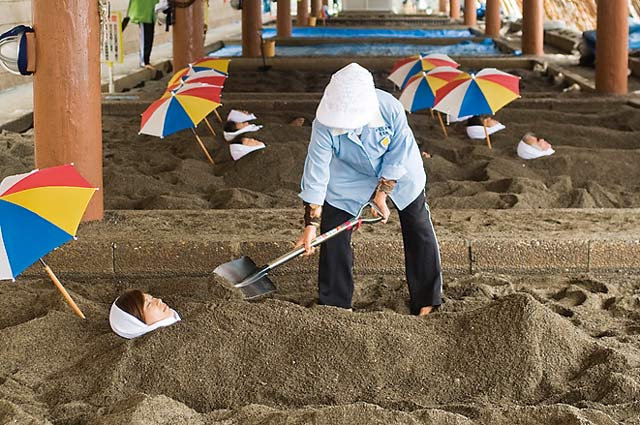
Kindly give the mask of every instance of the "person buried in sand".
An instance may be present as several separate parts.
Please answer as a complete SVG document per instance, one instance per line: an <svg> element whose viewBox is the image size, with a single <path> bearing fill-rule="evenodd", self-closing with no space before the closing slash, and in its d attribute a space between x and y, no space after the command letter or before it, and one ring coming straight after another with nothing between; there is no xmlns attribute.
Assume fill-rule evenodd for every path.
<svg viewBox="0 0 640 425"><path fill-rule="evenodd" d="M228 115L223 131L223 135L226 141L230 141L241 134L258 131L263 128L263 126L250 123L250 121L257 119L255 115L245 110L231 110ZM305 119L302 117L296 117L288 124L295 127L300 127L304 125Z"/></svg>
<svg viewBox="0 0 640 425"><path fill-rule="evenodd" d="M254 138L247 136L243 136L241 135L234 138L230 143L229 148L232 159L236 161L240 159L250 153L254 151L262 149L266 147L264 143Z"/></svg>
<svg viewBox="0 0 640 425"><path fill-rule="evenodd" d="M521 158L526 160L539 158L552 155L556 151L552 148L551 144L544 139L538 137L532 133L528 132L522 137L517 146L517 155Z"/></svg>
<svg viewBox="0 0 640 425"><path fill-rule="evenodd" d="M370 72L354 62L336 72L325 89L316 113L302 179L300 196L304 206L304 230L296 246L305 246L306 255L312 255L315 249L309 245L319 230L323 233L355 216L360 207L372 198L383 215L383 222L387 222L389 211L386 202L389 197L399 213L404 245L406 272L412 314L426 315L442 303L442 279L439 249L424 192L426 177L420 152L408 123L403 106L389 93L376 89ZM318 276L319 304L351 309L354 286L352 268L351 229L321 244Z"/></svg>
<svg viewBox="0 0 640 425"><path fill-rule="evenodd" d="M132 339L159 328L169 326L181 320L177 312L167 306L161 299L152 296L139 290L131 290L118 297L111 306L109 317L110 326L115 333L123 338Z"/></svg>
<svg viewBox="0 0 640 425"><path fill-rule="evenodd" d="M466 125L466 131L469 138L474 139L485 139L487 135L491 135L506 128L504 125L490 116L483 115L481 116L474 116L467 120Z"/></svg>

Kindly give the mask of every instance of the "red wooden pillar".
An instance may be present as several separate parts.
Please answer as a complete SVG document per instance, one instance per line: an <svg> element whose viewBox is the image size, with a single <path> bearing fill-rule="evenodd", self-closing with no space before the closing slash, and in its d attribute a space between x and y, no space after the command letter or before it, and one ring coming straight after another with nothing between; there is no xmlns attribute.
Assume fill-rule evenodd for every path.
<svg viewBox="0 0 640 425"><path fill-rule="evenodd" d="M292 33L291 10L291 4L290 0L281 0L277 2L277 33L278 37L291 37Z"/></svg>
<svg viewBox="0 0 640 425"><path fill-rule="evenodd" d="M242 20L241 24L242 30L242 49L244 57L261 57L261 44L260 35L262 26L261 21L261 0L243 0L242 14Z"/></svg>
<svg viewBox="0 0 640 425"><path fill-rule="evenodd" d="M453 19L459 19L460 17L460 0L450 0L450 17Z"/></svg>
<svg viewBox="0 0 640 425"><path fill-rule="evenodd" d="M501 22L500 9L500 0L487 0L486 3L485 26L485 34L490 37L498 37L500 33Z"/></svg>
<svg viewBox="0 0 640 425"><path fill-rule="evenodd" d="M100 52L98 2L81 0L32 0L33 27L36 34L35 45L37 60L33 83L34 107L35 166L39 168L74 163L77 170L93 185L100 188L93 196L82 220L101 220L103 216L103 189L102 152Z"/></svg>
<svg viewBox="0 0 640 425"><path fill-rule="evenodd" d="M476 3L475 0L465 0L464 5L464 24L471 27L475 27L477 24Z"/></svg>
<svg viewBox="0 0 640 425"><path fill-rule="evenodd" d="M175 22L173 26L173 41L172 45L173 57L173 68L176 71L185 67L190 63L196 61L204 56L204 8L202 0L196 0L193 4L185 8L175 7Z"/></svg>
<svg viewBox="0 0 640 425"><path fill-rule="evenodd" d="M447 11L447 5L448 1L446 0L439 0L439 12L442 13L446 13Z"/></svg>
<svg viewBox="0 0 640 425"><path fill-rule="evenodd" d="M604 94L627 94L628 88L628 20L629 12L627 0L608 0L604 2L599 0L597 10L596 70L596 91Z"/></svg>
<svg viewBox="0 0 640 425"><path fill-rule="evenodd" d="M296 26L308 26L309 11L310 5L309 0L297 0L297 13Z"/></svg>
<svg viewBox="0 0 640 425"><path fill-rule="evenodd" d="M524 54L531 55L542 56L544 53L543 41L544 43L544 17L543 0L523 0L523 17L522 40L522 50Z"/></svg>

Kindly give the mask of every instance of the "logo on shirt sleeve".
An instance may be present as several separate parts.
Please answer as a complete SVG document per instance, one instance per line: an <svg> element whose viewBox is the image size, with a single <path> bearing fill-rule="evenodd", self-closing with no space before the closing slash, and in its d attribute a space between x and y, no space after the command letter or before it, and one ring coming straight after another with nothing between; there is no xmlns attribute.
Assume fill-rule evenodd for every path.
<svg viewBox="0 0 640 425"><path fill-rule="evenodd" d="M390 143L390 139L389 136L385 136L380 142L380 144L386 148L389 144Z"/></svg>

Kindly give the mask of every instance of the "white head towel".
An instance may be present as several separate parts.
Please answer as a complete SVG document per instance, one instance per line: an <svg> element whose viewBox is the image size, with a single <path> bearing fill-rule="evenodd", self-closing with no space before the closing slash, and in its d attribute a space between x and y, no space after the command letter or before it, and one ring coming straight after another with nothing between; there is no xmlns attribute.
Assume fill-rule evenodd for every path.
<svg viewBox="0 0 640 425"><path fill-rule="evenodd" d="M260 125L250 124L234 132L223 132L223 135L226 141L230 141L232 140L239 135L242 134L249 132L256 132L260 130L264 126Z"/></svg>
<svg viewBox="0 0 640 425"><path fill-rule="evenodd" d="M485 139L486 137L483 125L475 125L473 126L467 126L466 131L469 138L474 139ZM491 135L497 132L506 128L503 124L499 123L495 125L487 128L487 135Z"/></svg>
<svg viewBox="0 0 640 425"><path fill-rule="evenodd" d="M138 337L159 328L169 326L181 320L181 319L177 312L171 309L173 316L159 321L151 325L146 324L134 316L124 311L118 307L114 301L110 309L109 320L111 328L116 334L124 338L131 339Z"/></svg>
<svg viewBox="0 0 640 425"><path fill-rule="evenodd" d="M227 120L239 123L250 121L256 119L256 117L253 113L249 114L239 111L235 110L231 110L228 115Z"/></svg>
<svg viewBox="0 0 640 425"><path fill-rule="evenodd" d="M248 146L241 144L235 143L230 145L230 153L233 159L237 161L246 155L256 150L262 149L266 147L264 144L256 146Z"/></svg>
<svg viewBox="0 0 640 425"><path fill-rule="evenodd" d="M460 117L455 117L449 114L447 114L447 120L449 123L466 121L466 120L470 119L473 115L468 115Z"/></svg>
<svg viewBox="0 0 640 425"><path fill-rule="evenodd" d="M541 150L524 142L525 141L521 140L520 141L517 146L517 155L521 158L526 160L539 158L545 156L549 156L556 152L554 149L550 148L546 150Z"/></svg>

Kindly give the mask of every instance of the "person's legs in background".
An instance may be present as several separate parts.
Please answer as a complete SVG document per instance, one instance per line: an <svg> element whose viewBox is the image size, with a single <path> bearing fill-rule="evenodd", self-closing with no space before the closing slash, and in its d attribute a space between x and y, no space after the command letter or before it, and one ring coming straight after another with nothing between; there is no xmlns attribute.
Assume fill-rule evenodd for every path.
<svg viewBox="0 0 640 425"><path fill-rule="evenodd" d="M424 307L435 307L440 305L442 301L442 278L439 246L431 220L430 212L422 192L412 203L399 213L404 245L406 277L409 288L411 313L416 315L428 313L432 310Z"/></svg>
<svg viewBox="0 0 640 425"><path fill-rule="evenodd" d="M353 251L351 245L352 230L345 231L328 240L321 245L320 253L318 279L319 299L319 304L334 306L350 309L351 307L354 286L352 273L353 263ZM321 234L326 232L354 217L348 213L325 203L322 210L321 223Z"/></svg>
<svg viewBox="0 0 640 425"><path fill-rule="evenodd" d="M154 34L154 23L139 23L140 31L140 66L143 67L150 65L150 59L151 51L153 46Z"/></svg>

